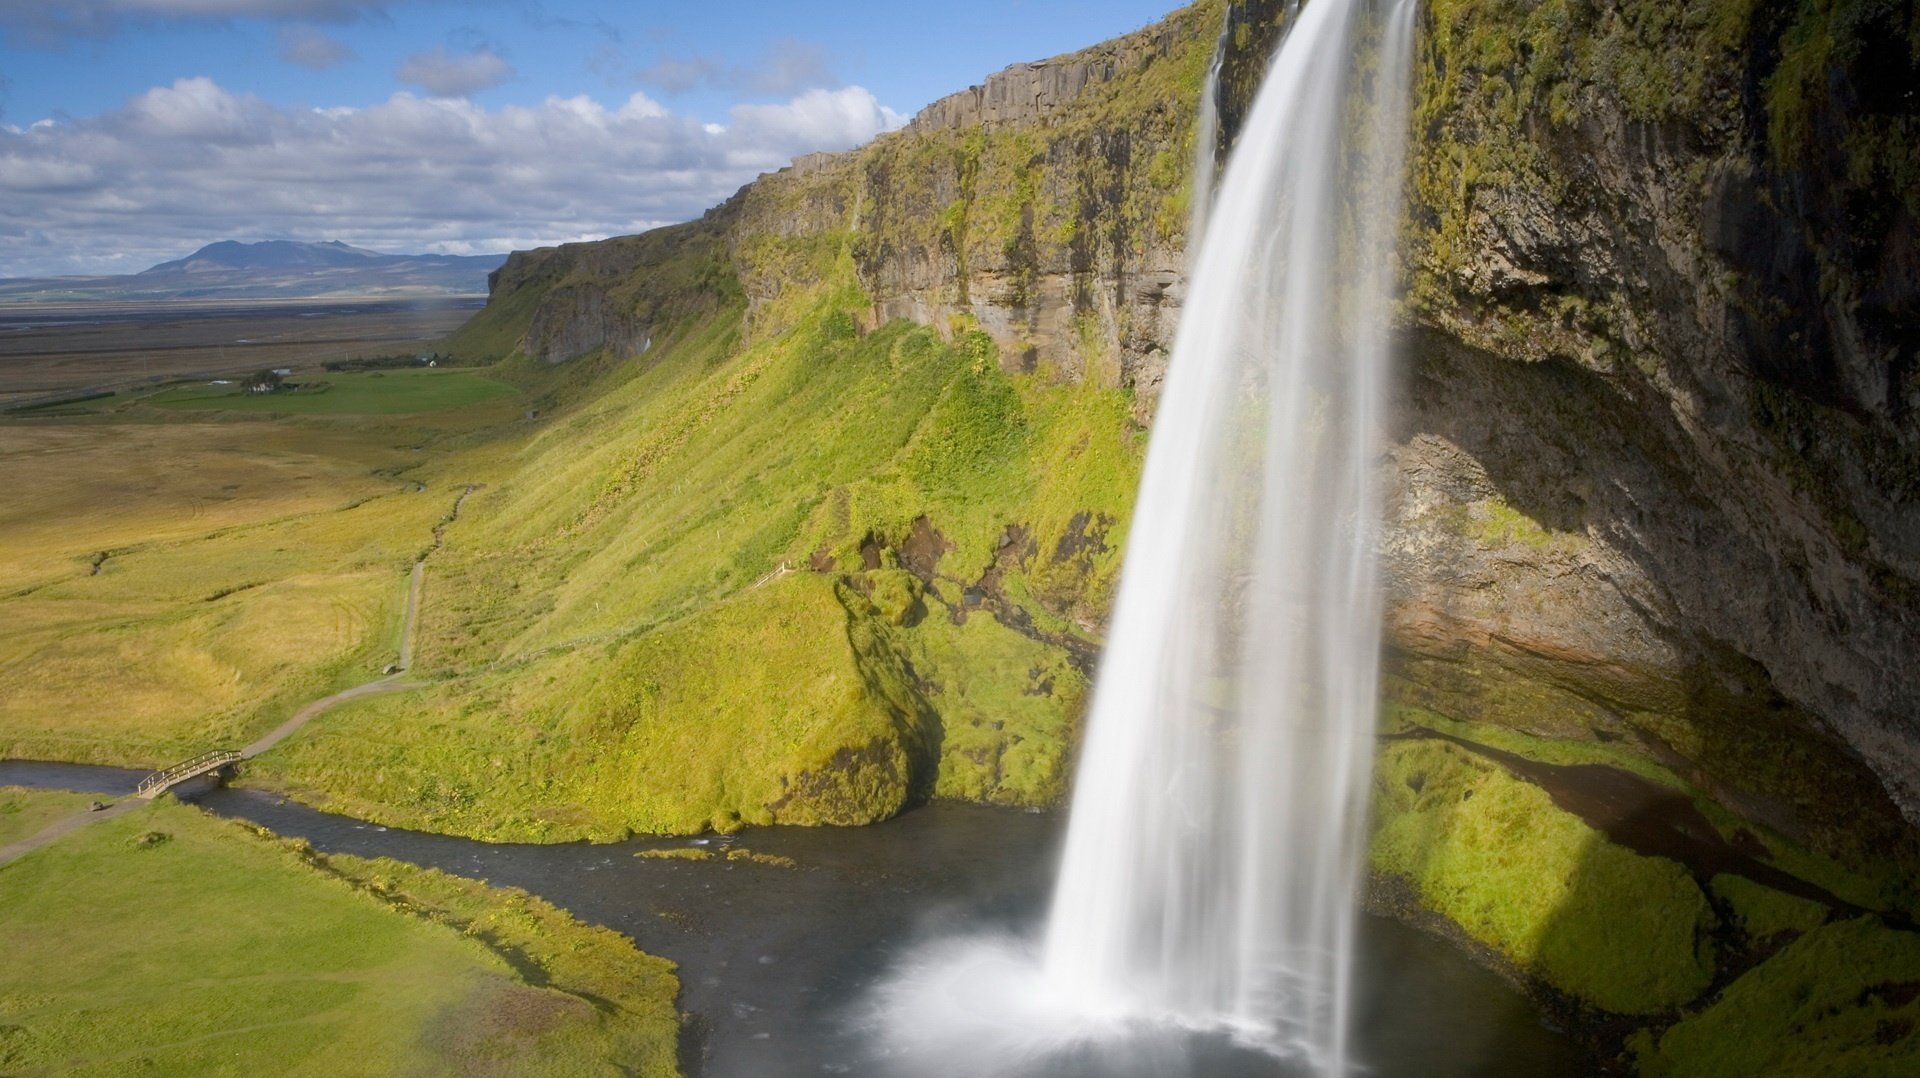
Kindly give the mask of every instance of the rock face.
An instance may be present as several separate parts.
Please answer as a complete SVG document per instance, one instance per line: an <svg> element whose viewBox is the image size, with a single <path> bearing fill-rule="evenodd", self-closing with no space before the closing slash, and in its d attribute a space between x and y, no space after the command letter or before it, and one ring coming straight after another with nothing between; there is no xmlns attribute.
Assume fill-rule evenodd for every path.
<svg viewBox="0 0 1920 1078"><path fill-rule="evenodd" d="M851 154L805 160L740 192L734 247L755 320L763 330L779 329L779 318L765 318L783 291L812 282L806 267L821 244L846 245L869 297L872 325L900 317L947 329L959 320L990 333L1011 370L1047 369L1062 378L1136 389L1144 415L1158 389L1181 298L1195 99L1212 55L1223 8L1209 1L1181 11L1159 25L1079 53L1010 69L928 107L909 126Z"/></svg>
<svg viewBox="0 0 1920 1078"><path fill-rule="evenodd" d="M522 350L549 363L558 363L584 355L597 349L605 349L621 356L638 356L650 346L649 328L631 312L621 310L611 301L606 288L590 284L565 286L553 290L535 313L531 326L522 343Z"/></svg>
<svg viewBox="0 0 1920 1078"><path fill-rule="evenodd" d="M1858 0L1815 12L1789 2L1541 3L1523 13L1486 0L1441 0L1426 6L1421 37L1408 221L1407 376L1394 417L1388 557L1396 693L1455 718L1493 718L1540 734L1633 743L1750 817L1820 846L1911 840L1898 816L1920 823L1920 689L1907 664L1920 650L1920 378L1920 227L1915 94L1920 27L1911 5ZM1221 103L1223 142L1230 142L1286 18L1283 0L1236 1Z"/></svg>
<svg viewBox="0 0 1920 1078"><path fill-rule="evenodd" d="M1456 505L1509 508L1525 519L1494 542L1480 519L1477 564L1501 567L1446 591L1471 635L1484 632L1531 657L1505 667L1575 692L1661 756L1676 756L1736 802L1810 838L1893 805L1920 821L1920 686L1909 657L1920 653L1920 383L1914 376L1920 324L1920 156L1911 137L1920 115L1911 87L1920 73L1920 22L1910 4L1836 3L1823 15L1790 3L1545 4L1515 25L1499 5L1463 1L1432 5L1423 51L1409 257L1413 376L1399 421L1402 542L1453 525L1418 506L1422 469L1483 485ZM1409 606L1443 585L1402 573L1397 594Z"/></svg>
<svg viewBox="0 0 1920 1078"><path fill-rule="evenodd" d="M733 217L725 206L699 221L635 236L514 253L489 279L489 307L449 343L456 355L466 351L520 352L556 364L602 350L620 359L638 356L649 350L657 323L724 306L739 288L721 259L724 230Z"/></svg>

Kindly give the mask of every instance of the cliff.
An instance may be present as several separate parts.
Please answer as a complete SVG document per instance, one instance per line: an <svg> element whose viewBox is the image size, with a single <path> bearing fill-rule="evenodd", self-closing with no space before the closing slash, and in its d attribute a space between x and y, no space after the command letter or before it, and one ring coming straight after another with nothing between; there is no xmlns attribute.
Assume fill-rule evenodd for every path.
<svg viewBox="0 0 1920 1078"><path fill-rule="evenodd" d="M1920 545L1920 262L1919 17L1894 0L1432 0L1423 13L1405 236L1404 373L1388 432L1388 732L1376 787L1375 900L1464 938L1575 1019L1624 1015L1648 1031L1639 1061L1684 1067L1693 1031L1725 1019L1723 992L1802 975L1834 939L1906 955L1920 809ZM1029 803L1057 795L1125 533L1133 481L1181 299L1196 101L1217 40L1224 40L1217 154L1226 154L1286 18L1284 0L1201 2L1118 42L995 75L856 152L811 157L751 185L701 221L641 236L515 255L495 278L492 303L457 341L472 356L593 357L578 413L546 429L451 537L437 640L425 652L448 675L434 714L506 716L465 738L589 777L523 807L360 788L359 813L525 838L769 821L861 822L933 794ZM713 655L774 655L808 685L744 678Z"/></svg>
<svg viewBox="0 0 1920 1078"><path fill-rule="evenodd" d="M1499 710L1497 696L1556 701L1553 719L1518 719L1557 736L1628 737L1773 823L1804 837L1847 824L1856 808L1818 805L1799 766L1771 770L1782 736L1851 784L1870 773L1884 805L1920 817L1920 684L1903 667L1920 648L1920 437L1914 425L1916 256L1911 101L1885 91L1913 68L1898 5L1864 3L1816 17L1789 3L1547 4L1514 23L1501 5L1458 0L1431 6L1421 40L1419 122L1410 192L1407 328L1412 365L1394 431L1393 636L1411 697L1459 710ZM1180 302L1193 105L1223 12L1205 3L1114 43L1007 71L925 108L910 126L848 155L817 155L752 184L702 222L641 237L515 255L495 278L496 308L527 318L519 349L554 362L601 347L636 354L688 287L639 270L674 262L683 236L724 244L756 337L790 328L780 298L820 286L842 247L851 252L870 329L900 317L941 330L975 326L993 338L1005 369L1131 391L1139 418L1149 416ZM1279 1L1233 4L1220 107L1223 153L1284 16Z"/></svg>

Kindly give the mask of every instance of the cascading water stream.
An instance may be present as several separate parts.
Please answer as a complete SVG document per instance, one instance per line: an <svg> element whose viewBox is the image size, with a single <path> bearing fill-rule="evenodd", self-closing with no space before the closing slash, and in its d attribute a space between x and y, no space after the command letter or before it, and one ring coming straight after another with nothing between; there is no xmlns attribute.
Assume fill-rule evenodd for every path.
<svg viewBox="0 0 1920 1078"><path fill-rule="evenodd" d="M1229 42L1230 27L1224 25L1204 81L1194 130L1195 148L1190 184L1190 207L1187 236L1194 238L1187 249L1189 268L1200 247L1197 238L1204 235L1211 213L1213 196L1219 177L1218 161L1219 118L1218 101L1221 75Z"/></svg>
<svg viewBox="0 0 1920 1078"><path fill-rule="evenodd" d="M1198 1026L1225 1026L1273 1048L1299 1052L1328 1073L1343 1071L1355 882L1373 737L1380 628L1374 552L1379 502L1374 475L1389 354L1390 283L1404 149L1413 0L1353 0L1312 0L1286 34L1224 175L1197 258L1153 432L1112 626L1098 678L1043 960L1047 978L1099 1012L1157 1015Z"/></svg>
<svg viewBox="0 0 1920 1078"><path fill-rule="evenodd" d="M895 1052L919 1074L1010 1074L1080 1045L1158 1027L1222 1032L1327 1074L1345 1073L1357 873L1375 724L1380 620L1375 550L1379 511L1375 477L1387 376L1393 252L1398 230L1415 0L1310 0L1294 16L1210 198L1213 72L1200 119L1194 222L1206 222L1157 414L1074 789L1066 849L1040 954L1013 940L957 942L883 987L880 1004Z"/></svg>

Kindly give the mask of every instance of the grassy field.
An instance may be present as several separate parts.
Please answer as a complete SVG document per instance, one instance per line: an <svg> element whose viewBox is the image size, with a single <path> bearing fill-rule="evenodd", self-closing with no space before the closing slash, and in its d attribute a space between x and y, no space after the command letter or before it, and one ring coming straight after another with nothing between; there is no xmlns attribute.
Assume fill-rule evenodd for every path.
<svg viewBox="0 0 1920 1078"><path fill-rule="evenodd" d="M542 1074L674 1074L677 1030L672 964L640 953L616 933L584 926L536 898L389 862L325 859L168 800L123 817L101 822L0 870L0 1057L7 1073Z"/></svg>
<svg viewBox="0 0 1920 1078"><path fill-rule="evenodd" d="M41 791L16 787L0 786L0 847L30 837L60 819L78 812L97 798L91 795L66 791Z"/></svg>
<svg viewBox="0 0 1920 1078"><path fill-rule="evenodd" d="M159 408L306 415L403 415L460 408L516 394L516 389L472 371L452 369L398 369L355 373L309 373L301 376L299 388L268 394L247 393L241 386L192 385L175 388L149 398L147 403Z"/></svg>
<svg viewBox="0 0 1920 1078"><path fill-rule="evenodd" d="M447 513L457 492L432 487L422 491L369 470L369 455L395 460L356 441L262 427L247 432L201 427L94 427L77 430L0 426L0 444L29 443L45 451L21 455L9 478L20 499L0 516L0 557L23 585L0 600L0 755L149 765L245 738L273 725L306 700L372 676L396 656L407 568L430 543L432 526ZM129 474L113 472L113 438L124 434L145 444ZM124 502L114 494L123 483L138 491Z"/></svg>
<svg viewBox="0 0 1920 1078"><path fill-rule="evenodd" d="M0 421L8 494L0 509L0 755L153 766L212 747L244 743L311 699L371 678L396 658L407 573L460 493L497 455L485 435L521 417L514 388L464 371L407 370L383 376L347 375L340 392L293 398L319 403L311 416L246 416L121 404L96 417Z"/></svg>

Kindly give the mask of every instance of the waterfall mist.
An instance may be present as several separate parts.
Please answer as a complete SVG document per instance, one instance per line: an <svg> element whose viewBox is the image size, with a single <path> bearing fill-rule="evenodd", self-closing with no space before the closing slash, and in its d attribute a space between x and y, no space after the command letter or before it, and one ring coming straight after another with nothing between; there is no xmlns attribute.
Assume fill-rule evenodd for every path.
<svg viewBox="0 0 1920 1078"><path fill-rule="evenodd" d="M882 993L901 1054L926 1073L1009 1073L1046 1056L1152 1030L1218 1031L1326 1074L1345 1072L1357 876L1376 715L1380 614L1375 561L1382 400L1388 375L1392 263L1400 211L1414 0L1312 0L1289 26L1216 189L1195 191L1195 221L1205 224L1151 439L1117 600L1077 773L1065 852L1044 940L955 945L900 973ZM1210 100L1203 104L1195 183L1211 175Z"/></svg>

